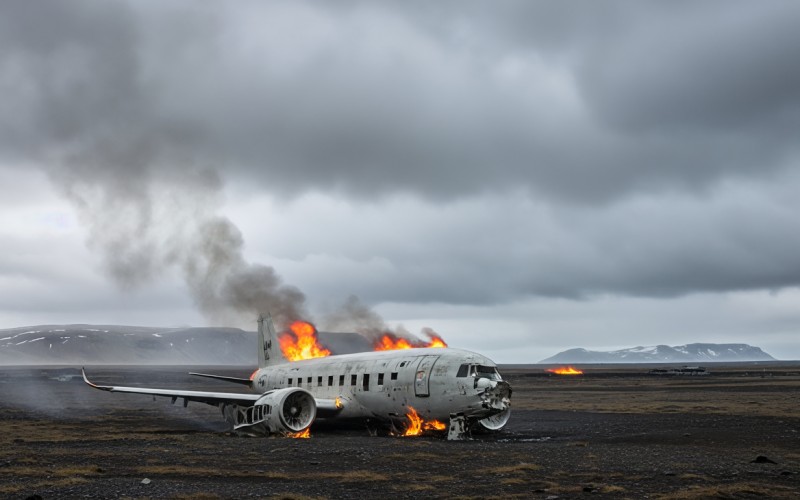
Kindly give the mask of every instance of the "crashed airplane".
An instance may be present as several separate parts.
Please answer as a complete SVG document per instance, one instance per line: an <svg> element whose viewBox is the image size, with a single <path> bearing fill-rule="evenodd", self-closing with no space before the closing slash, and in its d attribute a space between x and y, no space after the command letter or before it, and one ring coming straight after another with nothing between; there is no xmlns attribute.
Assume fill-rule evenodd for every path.
<svg viewBox="0 0 800 500"><path fill-rule="evenodd" d="M249 386L254 394L244 394L98 385L90 381L82 369L84 381L93 388L113 392L134 393L171 398L174 404L180 397L186 406L190 400L219 407L234 430L255 434L276 434L296 437L306 435L315 419L352 420L357 419L381 425L396 434L414 434L426 429L448 430L448 439L463 439L473 430L501 430L510 418L511 386L500 377L495 363L480 354L453 348L418 348L339 355L290 362L283 356L271 318L261 316L258 321L259 367L248 379L209 374L192 374Z"/></svg>

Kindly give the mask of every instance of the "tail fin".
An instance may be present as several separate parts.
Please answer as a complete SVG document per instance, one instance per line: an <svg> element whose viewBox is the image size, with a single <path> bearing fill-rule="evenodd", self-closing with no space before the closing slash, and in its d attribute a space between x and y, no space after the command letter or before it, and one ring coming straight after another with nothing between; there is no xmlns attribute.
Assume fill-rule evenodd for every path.
<svg viewBox="0 0 800 500"><path fill-rule="evenodd" d="M259 368L263 368L269 366L288 362L281 351L276 332L270 315L265 316L260 314L258 321L258 336L259 346L258 350L259 364Z"/></svg>

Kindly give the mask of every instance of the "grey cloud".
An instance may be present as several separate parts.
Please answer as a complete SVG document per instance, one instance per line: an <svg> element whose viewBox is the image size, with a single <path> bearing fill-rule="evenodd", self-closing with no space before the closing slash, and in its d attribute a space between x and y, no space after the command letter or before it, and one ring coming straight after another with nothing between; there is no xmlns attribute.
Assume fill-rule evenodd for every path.
<svg viewBox="0 0 800 500"><path fill-rule="evenodd" d="M800 207L793 194L800 184L796 176L787 176L774 183L733 182L709 195L696 196L686 192L625 199L607 207L559 207L533 202L522 193L501 198L489 196L440 207L434 204L412 206L402 203L390 204L373 213L367 205L356 205L350 212L338 212L333 202L314 201L311 207L288 210L283 216L303 223L304 232L314 237L291 239L278 236L292 234L289 227L273 235L285 241L273 249L295 264L283 267L293 281L323 297L335 296L343 287L373 303L388 302L471 304L503 304L531 296L591 300L606 294L657 297L673 297L696 293L788 288L800 284L800 229L795 214ZM340 219L360 229L356 232L348 231L330 221ZM333 214L316 222L304 214L316 212Z"/></svg>
<svg viewBox="0 0 800 500"><path fill-rule="evenodd" d="M797 121L797 70L790 60L800 41L795 32L796 6L779 2L760 8L743 2L658 5L620 2L601 9L585 3L506 2L502 5L430 6L421 3L386 6L355 2L343 9L312 2L241 3L198 7L195 3L176 3L167 8L148 2L105 4L37 4L39 13L15 3L5 5L7 24L16 26L3 45L4 86L12 115L32 116L28 124L3 121L6 153L23 148L68 154L90 142L108 165L125 163L126 180L136 181L136 172L208 163L226 171L226 175L248 177L287 198L312 188L372 199L390 192L412 192L437 200L525 186L537 196L580 203L606 202L635 191L711 186L729 174L750 175L779 170L798 156L787 127ZM560 75L559 83L546 85L548 75Z"/></svg>
<svg viewBox="0 0 800 500"><path fill-rule="evenodd" d="M719 2L698 2L673 8L633 9L641 14L630 19L630 23L606 43L587 51L582 62L580 83L589 103L605 121L632 131L656 131L689 130L693 133L736 131L746 130L762 140L769 136L758 130L766 125L776 132L776 128L787 125L786 120L797 122L800 100L800 70L792 61L800 46L800 36L794 26L800 17L800 7L794 2L770 2L760 5L744 2L726 4L722 9Z"/></svg>

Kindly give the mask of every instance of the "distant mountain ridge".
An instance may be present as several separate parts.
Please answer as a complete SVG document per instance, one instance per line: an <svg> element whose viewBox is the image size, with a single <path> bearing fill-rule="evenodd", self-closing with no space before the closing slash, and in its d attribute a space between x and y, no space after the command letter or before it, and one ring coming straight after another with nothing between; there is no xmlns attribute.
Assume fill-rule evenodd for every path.
<svg viewBox="0 0 800 500"><path fill-rule="evenodd" d="M691 362L689 363L716 361L771 361L775 359L760 348L746 344L693 343L677 346L658 345L654 346L641 346L613 351L592 351L581 348L570 349L540 361L541 364L581 363L635 363L664 362Z"/></svg>
<svg viewBox="0 0 800 500"><path fill-rule="evenodd" d="M110 325L82 325L43 325L0 330L0 365L57 364L147 364L244 365L253 366L257 364L257 334L236 328L208 327L163 328ZM335 333L319 332L320 342L333 352L338 354L371 350L371 346L367 339L357 333Z"/></svg>

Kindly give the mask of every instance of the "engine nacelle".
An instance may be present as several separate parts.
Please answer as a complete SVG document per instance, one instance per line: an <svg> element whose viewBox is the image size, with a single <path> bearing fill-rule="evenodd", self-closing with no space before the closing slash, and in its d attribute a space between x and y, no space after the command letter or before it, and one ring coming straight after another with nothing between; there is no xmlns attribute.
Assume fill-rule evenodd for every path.
<svg viewBox="0 0 800 500"><path fill-rule="evenodd" d="M262 434L270 434L274 433L289 434L301 432L308 428L314 421L316 417L316 405L314 397L306 390L296 387L276 390L263 395L253 406L243 407L236 405L224 405L221 409L226 420L233 425L234 430L240 430Z"/></svg>

